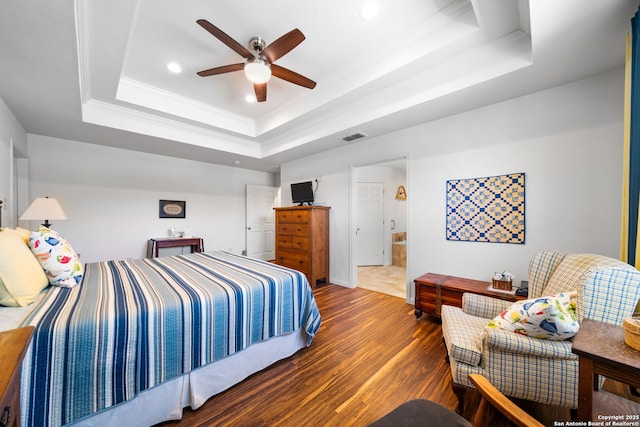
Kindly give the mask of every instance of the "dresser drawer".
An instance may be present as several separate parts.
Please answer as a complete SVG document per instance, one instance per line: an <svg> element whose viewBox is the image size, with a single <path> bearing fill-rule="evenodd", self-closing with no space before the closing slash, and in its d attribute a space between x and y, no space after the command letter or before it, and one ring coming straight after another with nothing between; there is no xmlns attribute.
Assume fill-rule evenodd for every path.
<svg viewBox="0 0 640 427"><path fill-rule="evenodd" d="M294 228L294 224L290 223L278 223L277 228L277 233L280 235L291 235L293 232Z"/></svg>
<svg viewBox="0 0 640 427"><path fill-rule="evenodd" d="M287 235L289 234L297 236L307 236L309 229L307 223L279 223L277 227L277 234Z"/></svg>
<svg viewBox="0 0 640 427"><path fill-rule="evenodd" d="M292 240L291 246L293 249L305 251L308 249L308 239L307 237L297 236L293 236L291 240Z"/></svg>
<svg viewBox="0 0 640 427"><path fill-rule="evenodd" d="M292 225L292 234L295 236L307 236L309 231L308 226L306 223L295 223L290 225Z"/></svg>
<svg viewBox="0 0 640 427"><path fill-rule="evenodd" d="M277 234L277 244L278 248L292 248L293 240L292 236L289 234Z"/></svg>
<svg viewBox="0 0 640 427"><path fill-rule="evenodd" d="M285 211L278 211L278 220L281 222L285 222L304 223L308 222L308 212L305 210L289 210Z"/></svg>
<svg viewBox="0 0 640 427"><path fill-rule="evenodd" d="M298 211L293 211L292 214L292 221L296 223L307 223L308 221L308 211L304 210L300 210Z"/></svg>
<svg viewBox="0 0 640 427"><path fill-rule="evenodd" d="M286 251L282 251L278 254L277 263L286 267L295 269L302 272L306 274L308 270L308 258L306 254L292 252Z"/></svg>

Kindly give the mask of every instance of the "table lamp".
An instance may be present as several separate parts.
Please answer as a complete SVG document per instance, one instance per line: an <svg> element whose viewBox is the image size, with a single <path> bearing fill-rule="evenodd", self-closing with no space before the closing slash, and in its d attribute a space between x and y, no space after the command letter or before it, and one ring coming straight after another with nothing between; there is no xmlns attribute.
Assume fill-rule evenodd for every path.
<svg viewBox="0 0 640 427"><path fill-rule="evenodd" d="M40 197L35 199L22 215L19 219L22 220L44 220L43 226L50 228L52 224L49 223L49 219L54 220L67 220L68 218L58 201L54 198L44 197Z"/></svg>

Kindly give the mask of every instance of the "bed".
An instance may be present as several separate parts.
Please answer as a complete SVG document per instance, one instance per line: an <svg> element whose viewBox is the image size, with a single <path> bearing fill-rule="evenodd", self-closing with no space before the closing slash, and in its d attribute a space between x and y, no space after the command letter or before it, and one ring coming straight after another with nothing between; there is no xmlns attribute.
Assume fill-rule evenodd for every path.
<svg viewBox="0 0 640 427"><path fill-rule="evenodd" d="M254 373L310 344L320 325L321 317L305 274L266 262L224 252L208 252L147 259L98 262L86 264L81 285L70 288L48 286L31 306L1 310L6 318L11 311L10 320L0 318L6 325L21 319L15 326L35 326L34 336L23 362L21 400L22 426L56 426L70 424L81 426L121 425L124 419L128 426L148 426L181 417L183 407L198 408L210 397L228 388Z"/></svg>

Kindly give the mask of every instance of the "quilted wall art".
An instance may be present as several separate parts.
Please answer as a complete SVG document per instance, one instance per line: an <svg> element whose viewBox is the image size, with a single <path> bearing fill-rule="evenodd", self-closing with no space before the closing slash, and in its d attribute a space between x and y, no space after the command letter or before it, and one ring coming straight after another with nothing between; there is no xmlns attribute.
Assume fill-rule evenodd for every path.
<svg viewBox="0 0 640 427"><path fill-rule="evenodd" d="M525 173L515 173L506 175L467 179L448 180L446 184L447 207L446 212L446 240L521 244L525 244Z"/></svg>

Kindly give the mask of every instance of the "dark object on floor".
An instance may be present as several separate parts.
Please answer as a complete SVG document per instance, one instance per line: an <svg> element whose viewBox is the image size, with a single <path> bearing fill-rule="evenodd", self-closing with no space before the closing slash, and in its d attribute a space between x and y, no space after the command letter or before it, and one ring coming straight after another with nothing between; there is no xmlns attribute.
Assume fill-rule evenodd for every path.
<svg viewBox="0 0 640 427"><path fill-rule="evenodd" d="M460 427L472 427L470 423L460 415L432 401L421 399L406 402L380 419L373 423L368 427L429 427L433 426ZM493 407L518 427L545 427L537 421L500 392L484 377L478 374L470 374L469 379L482 396L481 400L474 417L473 427L485 426L492 420L489 410Z"/></svg>
<svg viewBox="0 0 640 427"><path fill-rule="evenodd" d="M371 424L369 427L403 427L418 426L422 427L435 426L439 427L443 426L452 427L471 427L472 425L465 419L454 412L432 401L423 399L416 399L407 402L401 405L380 419Z"/></svg>

